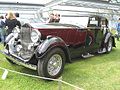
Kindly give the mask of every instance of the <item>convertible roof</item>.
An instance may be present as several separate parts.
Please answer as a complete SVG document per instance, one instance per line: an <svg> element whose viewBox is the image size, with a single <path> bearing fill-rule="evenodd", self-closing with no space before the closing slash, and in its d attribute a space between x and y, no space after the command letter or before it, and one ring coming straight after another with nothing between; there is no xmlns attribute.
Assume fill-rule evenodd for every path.
<svg viewBox="0 0 120 90"><path fill-rule="evenodd" d="M61 28L59 29L64 28L68 29L71 28L81 28L75 25L69 24L55 23L30 23L28 24L34 28L45 28L43 29L50 28L48 29L53 28L51 29L56 28Z"/></svg>

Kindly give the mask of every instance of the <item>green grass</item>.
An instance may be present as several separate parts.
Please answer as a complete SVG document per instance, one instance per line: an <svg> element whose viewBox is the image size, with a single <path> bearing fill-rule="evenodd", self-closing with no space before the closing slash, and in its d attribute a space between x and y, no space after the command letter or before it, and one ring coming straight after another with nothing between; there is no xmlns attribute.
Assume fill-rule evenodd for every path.
<svg viewBox="0 0 120 90"><path fill-rule="evenodd" d="M113 50L111 53L107 54L96 55L96 56L85 59L77 59L71 64L66 64L65 67L64 71L62 75L63 80L70 83L82 88L86 90L120 90L120 42L116 41L116 48L113 48ZM47 81L40 79L30 77L17 74L10 72L9 73L6 79L7 80L4 80L0 79L0 90L58 90L58 82L48 81ZM7 69L15 70L19 72L31 74L36 75L38 74L34 71L21 66L16 65L12 65L8 62L6 60L4 57L5 56L0 55L0 67L9 68ZM77 90L67 85L63 84L62 85L62 90ZM3 72L3 70L0 70L0 77L2 76Z"/></svg>

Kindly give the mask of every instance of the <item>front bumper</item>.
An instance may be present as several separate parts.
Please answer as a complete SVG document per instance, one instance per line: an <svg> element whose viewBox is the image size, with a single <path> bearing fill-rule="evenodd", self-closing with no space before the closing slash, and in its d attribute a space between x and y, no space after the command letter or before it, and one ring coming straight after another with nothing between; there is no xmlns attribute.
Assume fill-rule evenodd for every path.
<svg viewBox="0 0 120 90"><path fill-rule="evenodd" d="M35 65L34 65L24 62L25 61L21 59L12 55L7 52L7 50L5 51L0 50L0 53L15 63L22 66L29 68L33 70L37 70L37 66Z"/></svg>

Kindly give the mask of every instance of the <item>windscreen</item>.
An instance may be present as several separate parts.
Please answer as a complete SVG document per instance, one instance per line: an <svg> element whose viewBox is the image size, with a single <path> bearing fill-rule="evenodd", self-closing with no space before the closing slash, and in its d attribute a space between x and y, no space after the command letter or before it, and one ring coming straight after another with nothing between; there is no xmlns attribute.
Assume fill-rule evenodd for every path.
<svg viewBox="0 0 120 90"><path fill-rule="evenodd" d="M75 25L81 28L83 28L87 27L88 23L89 17L61 17L60 22L61 23L63 23Z"/></svg>

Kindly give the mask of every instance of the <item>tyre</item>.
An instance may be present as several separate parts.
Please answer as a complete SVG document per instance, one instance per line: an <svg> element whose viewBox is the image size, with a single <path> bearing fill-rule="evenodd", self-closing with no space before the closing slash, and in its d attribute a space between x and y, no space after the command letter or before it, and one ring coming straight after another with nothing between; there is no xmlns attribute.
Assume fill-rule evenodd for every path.
<svg viewBox="0 0 120 90"><path fill-rule="evenodd" d="M38 61L38 66L37 64L38 68L37 66L38 74L39 75L43 77L53 78L57 78L60 77L61 73L62 74L64 67L66 58L64 53L62 49L58 48L57 48L50 50L44 57L43 59L42 57L42 59Z"/></svg>
<svg viewBox="0 0 120 90"><path fill-rule="evenodd" d="M13 64L17 64L13 62L13 61L6 57L6 59L9 63ZM9 50L9 47L7 46L6 45L5 49Z"/></svg>
<svg viewBox="0 0 120 90"><path fill-rule="evenodd" d="M101 54L104 53L110 53L112 50L113 44L112 46L113 41L111 37L110 36L107 42L107 43L104 44L104 47L99 49L97 53Z"/></svg>
<svg viewBox="0 0 120 90"><path fill-rule="evenodd" d="M6 60L10 63L13 64L17 64L15 63L8 58L6 56Z"/></svg>
<svg viewBox="0 0 120 90"><path fill-rule="evenodd" d="M111 37L110 37L107 43L106 49L106 53L108 53L112 51L112 44L113 42Z"/></svg>

